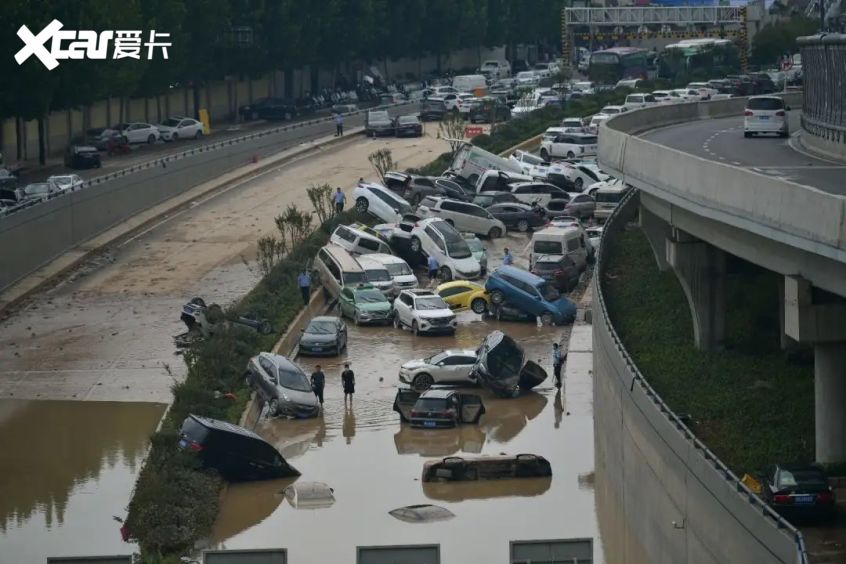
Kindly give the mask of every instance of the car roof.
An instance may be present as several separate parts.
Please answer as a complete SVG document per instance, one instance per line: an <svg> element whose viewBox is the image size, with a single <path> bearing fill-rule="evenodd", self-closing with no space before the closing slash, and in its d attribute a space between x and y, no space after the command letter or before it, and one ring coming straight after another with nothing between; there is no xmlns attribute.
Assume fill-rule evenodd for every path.
<svg viewBox="0 0 846 564"><path fill-rule="evenodd" d="M781 96L771 95L760 95L756 96L752 96L747 99L747 102L754 99L773 99L778 100L783 102L784 101L782 97Z"/></svg>
<svg viewBox="0 0 846 564"><path fill-rule="evenodd" d="M363 255L356 258L362 268L369 269L379 268L380 269L384 269L384 264L377 260L373 260L370 255Z"/></svg>
<svg viewBox="0 0 846 564"><path fill-rule="evenodd" d="M383 253L373 253L366 255L366 258L380 263L381 264L398 264L396 263L407 262L401 258L396 256Z"/></svg>
<svg viewBox="0 0 846 564"><path fill-rule="evenodd" d="M544 282L543 278L537 276L526 270L510 265L503 265L494 270L495 274L504 274L522 281L535 285Z"/></svg>
<svg viewBox="0 0 846 564"><path fill-rule="evenodd" d="M292 369L299 372L302 372L302 369L296 364L286 357L282 355L267 352L263 352L259 354L270 360L275 364L280 367L288 369Z"/></svg>
<svg viewBox="0 0 846 564"><path fill-rule="evenodd" d="M310 322L321 321L329 321L336 322L340 321L340 318L335 316L316 316L310 320Z"/></svg>
<svg viewBox="0 0 846 564"><path fill-rule="evenodd" d="M456 393L454 390L442 389L429 389L424 392L420 395L418 399L446 399L448 398Z"/></svg>
<svg viewBox="0 0 846 564"><path fill-rule="evenodd" d="M322 248L336 260L338 261L344 270L353 269L361 270L361 268L347 249L330 242Z"/></svg>
<svg viewBox="0 0 846 564"><path fill-rule="evenodd" d="M474 282L462 280L455 280L453 281L447 282L440 284L437 288L437 290L453 288L454 287L463 287L465 286L476 287L479 289L485 289L482 285Z"/></svg>

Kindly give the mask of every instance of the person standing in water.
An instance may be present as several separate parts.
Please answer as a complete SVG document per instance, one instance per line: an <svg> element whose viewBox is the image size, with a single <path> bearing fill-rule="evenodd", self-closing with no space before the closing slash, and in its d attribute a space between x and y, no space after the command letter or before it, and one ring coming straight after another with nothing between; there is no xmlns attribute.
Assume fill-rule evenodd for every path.
<svg viewBox="0 0 846 564"><path fill-rule="evenodd" d="M344 362L344 369L341 374L341 377L344 394L345 406L348 398L351 405L353 399L353 395L355 392L355 378L354 373L350 368L349 362Z"/></svg>

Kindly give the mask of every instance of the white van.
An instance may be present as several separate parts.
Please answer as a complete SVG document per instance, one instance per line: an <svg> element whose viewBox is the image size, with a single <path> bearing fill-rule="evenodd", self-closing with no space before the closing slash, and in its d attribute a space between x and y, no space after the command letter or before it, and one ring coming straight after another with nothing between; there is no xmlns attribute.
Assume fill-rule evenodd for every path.
<svg viewBox="0 0 846 564"><path fill-rule="evenodd" d="M511 191L512 184L534 181L533 177L520 173L513 173L496 170L488 170L477 179L475 186L476 192L479 193L486 191Z"/></svg>
<svg viewBox="0 0 846 564"><path fill-rule="evenodd" d="M449 170L474 185L484 173L490 170L498 170L510 173L521 174L522 170L519 164L468 143L464 143L457 151Z"/></svg>
<svg viewBox="0 0 846 564"><path fill-rule="evenodd" d="M391 250L389 245L375 236L350 226L339 225L332 234L330 238L330 243L342 247L351 253L360 255L374 253L382 253L391 254Z"/></svg>
<svg viewBox="0 0 846 564"><path fill-rule="evenodd" d="M391 276L387 269L382 263L370 259L370 255L364 255L356 258L358 263L364 271L367 282L382 292L388 298L394 297L397 293Z"/></svg>
<svg viewBox="0 0 846 564"><path fill-rule="evenodd" d="M313 270L324 290L324 297L337 299L343 287L354 286L367 282L365 272L362 268L346 249L330 243L319 250L313 264Z"/></svg>
<svg viewBox="0 0 846 564"><path fill-rule="evenodd" d="M378 262L386 268L393 281L395 294L393 297L402 290L417 288L419 284L418 280L413 271L406 261L399 257L393 255L378 253L367 255L367 259Z"/></svg>
<svg viewBox="0 0 846 564"><path fill-rule="evenodd" d="M608 218L626 193L629 188L624 182L618 181L601 187L595 192L594 197L596 203L595 207L594 216L597 220L603 221Z"/></svg>
<svg viewBox="0 0 846 564"><path fill-rule="evenodd" d="M534 233L530 243L530 270L532 269L537 258L545 255L568 256L573 260L580 272L586 270L587 260L587 250L583 231L577 227L548 227Z"/></svg>
<svg viewBox="0 0 846 564"><path fill-rule="evenodd" d="M477 74L473 75L461 75L453 77L452 86L460 92L466 92L475 93L477 89L481 89L486 92L487 88L487 84L485 76L481 74Z"/></svg>

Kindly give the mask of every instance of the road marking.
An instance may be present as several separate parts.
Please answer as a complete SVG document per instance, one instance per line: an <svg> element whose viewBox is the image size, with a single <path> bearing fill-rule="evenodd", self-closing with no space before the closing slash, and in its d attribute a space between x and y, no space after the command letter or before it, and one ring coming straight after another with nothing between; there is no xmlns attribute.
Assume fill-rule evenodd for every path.
<svg viewBox="0 0 846 564"><path fill-rule="evenodd" d="M776 170L808 169L825 170L839 170L846 169L846 165L830 165L832 166L824 165L820 166L816 165L773 165L769 166L759 166L755 168L763 170L769 169Z"/></svg>

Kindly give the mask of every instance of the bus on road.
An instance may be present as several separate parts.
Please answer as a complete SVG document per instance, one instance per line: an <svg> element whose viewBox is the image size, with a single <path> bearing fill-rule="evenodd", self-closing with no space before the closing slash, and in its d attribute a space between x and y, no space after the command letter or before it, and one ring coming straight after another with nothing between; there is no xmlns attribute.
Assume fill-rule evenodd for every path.
<svg viewBox="0 0 846 564"><path fill-rule="evenodd" d="M591 81L598 84L615 84L622 79L647 79L649 74L649 51L640 48L628 47L616 47L594 52L590 56L588 74Z"/></svg>
<svg viewBox="0 0 846 564"><path fill-rule="evenodd" d="M729 39L704 38L683 41L665 46L659 55L658 77L672 80L680 76L691 78L691 74L699 72L700 78L710 78L738 72L740 68L739 51L735 43Z"/></svg>

